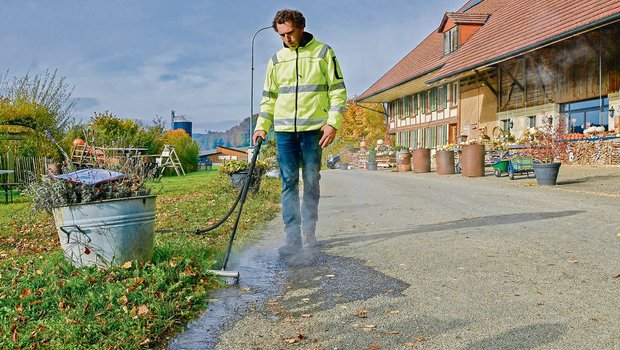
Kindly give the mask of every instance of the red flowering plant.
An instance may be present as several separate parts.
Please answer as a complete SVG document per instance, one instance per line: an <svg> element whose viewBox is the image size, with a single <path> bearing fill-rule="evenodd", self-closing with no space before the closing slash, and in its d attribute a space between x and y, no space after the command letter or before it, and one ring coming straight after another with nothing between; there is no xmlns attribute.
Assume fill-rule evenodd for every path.
<svg viewBox="0 0 620 350"><path fill-rule="evenodd" d="M554 125L552 117L546 117L542 120L546 121L542 127L533 127L525 131L521 137L526 147L524 153L532 156L537 162L542 163L562 162L568 160L567 142L563 139L566 132L566 125L565 116L561 115L558 121Z"/></svg>

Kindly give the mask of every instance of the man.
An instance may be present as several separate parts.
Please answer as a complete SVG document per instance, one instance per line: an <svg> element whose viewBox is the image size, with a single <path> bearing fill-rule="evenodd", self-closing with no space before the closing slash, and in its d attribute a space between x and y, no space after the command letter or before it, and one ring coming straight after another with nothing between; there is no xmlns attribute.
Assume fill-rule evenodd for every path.
<svg viewBox="0 0 620 350"><path fill-rule="evenodd" d="M322 148L326 148L333 142L342 121L342 116L346 103L346 91L341 71L334 52L329 46L318 41L309 33L304 31L305 19L302 13L296 10L284 9L275 14L272 26L282 39L284 47L276 53L268 63L262 100L260 104L261 109L253 136L254 143L259 136L264 139L272 124L275 130L282 185L282 212L285 235L285 244L279 250L280 255L287 257L300 253L302 247L302 233L307 247L314 247L317 243L315 234L320 193L319 185ZM300 209L299 186L299 170L301 166L303 181L303 201Z"/></svg>

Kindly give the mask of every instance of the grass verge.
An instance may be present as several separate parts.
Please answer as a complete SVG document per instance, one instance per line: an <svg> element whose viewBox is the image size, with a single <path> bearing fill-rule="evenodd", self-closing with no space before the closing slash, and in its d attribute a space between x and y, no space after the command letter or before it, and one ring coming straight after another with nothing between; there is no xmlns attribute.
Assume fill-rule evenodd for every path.
<svg viewBox="0 0 620 350"><path fill-rule="evenodd" d="M178 330L207 306L207 294L220 284L206 271L217 266L233 224L232 218L218 229L204 235L191 234L195 228L209 226L226 213L237 194L225 177L214 170L193 173L186 176L165 178L159 183L152 184L154 194L158 194L157 229L153 261L144 264L132 263L106 270L94 268L75 268L66 262L61 251L51 216L47 214L34 214L27 198L17 196L14 203L0 206L0 348L23 349L27 348L98 349L134 349L158 347L166 343L166 337ZM237 245L252 238L250 229L273 218L279 209L279 181L265 178L258 194L248 196L239 227Z"/></svg>

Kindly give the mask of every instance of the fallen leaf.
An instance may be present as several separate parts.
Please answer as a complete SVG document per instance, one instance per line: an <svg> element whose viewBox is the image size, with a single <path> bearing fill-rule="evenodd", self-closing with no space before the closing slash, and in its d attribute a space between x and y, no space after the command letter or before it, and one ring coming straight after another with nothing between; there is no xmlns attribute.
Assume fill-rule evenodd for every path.
<svg viewBox="0 0 620 350"><path fill-rule="evenodd" d="M617 275L612 276L612 278L620 278L620 274L615 274Z"/></svg>
<svg viewBox="0 0 620 350"><path fill-rule="evenodd" d="M423 336L419 336L415 338L417 339L416 340L419 342L425 342L427 339Z"/></svg>
<svg viewBox="0 0 620 350"><path fill-rule="evenodd" d="M301 317L304 318L310 318L313 316L310 314L302 314Z"/></svg>
<svg viewBox="0 0 620 350"><path fill-rule="evenodd" d="M367 313L371 310L367 309L364 308L359 310L354 314L353 315L358 317L359 318L367 318Z"/></svg>
<svg viewBox="0 0 620 350"><path fill-rule="evenodd" d="M285 342L291 344L292 344L298 341L296 338L287 338L289 339L284 339Z"/></svg>
<svg viewBox="0 0 620 350"><path fill-rule="evenodd" d="M566 261L570 264L577 264L578 262L579 261L574 259L570 259Z"/></svg>
<svg viewBox="0 0 620 350"><path fill-rule="evenodd" d="M21 304L17 304L15 305L15 309L18 313L22 313L23 311L22 304L20 303Z"/></svg>
<svg viewBox="0 0 620 350"><path fill-rule="evenodd" d="M36 270L36 273L40 275L42 275L44 272L41 270Z"/></svg>
<svg viewBox="0 0 620 350"><path fill-rule="evenodd" d="M391 310L387 312L390 314L399 314L399 310Z"/></svg>
<svg viewBox="0 0 620 350"><path fill-rule="evenodd" d="M84 250L84 254L89 255L91 252L89 248L87 247L85 247Z"/></svg>
<svg viewBox="0 0 620 350"><path fill-rule="evenodd" d="M599 322L599 319L597 317L593 317L590 319L594 322Z"/></svg>
<svg viewBox="0 0 620 350"><path fill-rule="evenodd" d="M20 294L20 298L24 298L31 295L32 293L31 289L29 288L25 288L27 289L23 289Z"/></svg>
<svg viewBox="0 0 620 350"><path fill-rule="evenodd" d="M304 303L308 303L310 299L308 298L303 298L301 299Z"/></svg>
<svg viewBox="0 0 620 350"><path fill-rule="evenodd" d="M124 295L119 298L118 302L123 305L128 303L128 299L126 295Z"/></svg>
<svg viewBox="0 0 620 350"><path fill-rule="evenodd" d="M17 329L16 325L12 325L11 328L11 338L15 343L17 340L17 333L18 329Z"/></svg>
<svg viewBox="0 0 620 350"><path fill-rule="evenodd" d="M407 342L403 344L405 345L403 346L410 347L416 347L417 343L415 342Z"/></svg>
<svg viewBox="0 0 620 350"><path fill-rule="evenodd" d="M400 332L398 331L394 331L391 330L387 331L384 333L393 335L400 334Z"/></svg>
<svg viewBox="0 0 620 350"><path fill-rule="evenodd" d="M372 328L370 329L375 328L376 328L376 325L372 324L368 324L363 326L366 328Z"/></svg>
<svg viewBox="0 0 620 350"><path fill-rule="evenodd" d="M305 339L305 336L302 334L298 334L298 336L297 336L299 340L301 340Z"/></svg>
<svg viewBox="0 0 620 350"><path fill-rule="evenodd" d="M329 275L325 275L325 277L330 278L335 278L336 276L332 274L327 274Z"/></svg>
<svg viewBox="0 0 620 350"><path fill-rule="evenodd" d="M140 344L140 346L144 346L149 344L150 343L150 339L148 338L144 339Z"/></svg>
<svg viewBox="0 0 620 350"><path fill-rule="evenodd" d="M132 262L130 261L125 262L122 266L122 268L126 269L130 269L132 266Z"/></svg>
<svg viewBox="0 0 620 350"><path fill-rule="evenodd" d="M142 316L146 315L149 311L147 307L143 305L139 307L137 312L138 316Z"/></svg>
<svg viewBox="0 0 620 350"><path fill-rule="evenodd" d="M74 320L69 318L66 318L66 322L70 324L79 324L79 321Z"/></svg>
<svg viewBox="0 0 620 350"><path fill-rule="evenodd" d="M84 308L83 312L85 315L90 308L91 306L90 302L89 304L88 302Z"/></svg>
<svg viewBox="0 0 620 350"><path fill-rule="evenodd" d="M375 343L368 345L368 349L373 350L377 350L382 348L383 347L379 344Z"/></svg>
<svg viewBox="0 0 620 350"><path fill-rule="evenodd" d="M244 292L248 292L252 289L251 288L245 287L244 288L240 288L241 291Z"/></svg>

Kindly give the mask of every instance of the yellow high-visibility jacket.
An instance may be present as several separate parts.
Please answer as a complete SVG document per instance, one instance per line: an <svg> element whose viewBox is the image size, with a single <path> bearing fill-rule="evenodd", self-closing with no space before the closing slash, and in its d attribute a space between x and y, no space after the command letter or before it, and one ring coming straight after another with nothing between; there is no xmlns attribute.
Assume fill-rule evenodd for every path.
<svg viewBox="0 0 620 350"><path fill-rule="evenodd" d="M298 48L292 49L285 47L277 52L268 63L262 99L260 105L260 111L255 130L263 130L268 132L273 123L275 132L291 132L316 130L327 124L339 129L342 121L342 117L346 104L346 89L338 61L333 50L327 45L318 41L309 33L304 33L304 39Z"/></svg>

